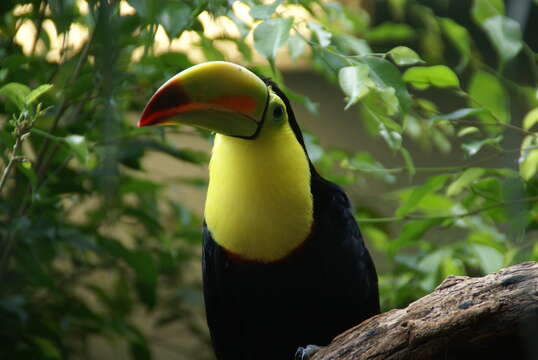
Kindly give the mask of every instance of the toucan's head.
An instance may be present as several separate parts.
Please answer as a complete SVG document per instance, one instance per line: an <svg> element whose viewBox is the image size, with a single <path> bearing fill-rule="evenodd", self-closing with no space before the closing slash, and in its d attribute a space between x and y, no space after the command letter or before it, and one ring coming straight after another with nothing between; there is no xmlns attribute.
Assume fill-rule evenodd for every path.
<svg viewBox="0 0 538 360"><path fill-rule="evenodd" d="M293 131L300 144L304 147L303 139L289 102L282 91L270 80L263 80L247 69L239 65L227 62L216 61L198 64L179 73L162 85L155 93L146 106L138 123L139 127L153 125L186 124L206 129L223 135L250 140L256 140L262 132L269 134L278 132L279 128L288 127Z"/></svg>
<svg viewBox="0 0 538 360"><path fill-rule="evenodd" d="M177 74L158 89L145 107L138 126L169 124L186 124L217 132L209 165L209 179L204 214L208 230L215 241L231 253L245 259L266 262L276 261L288 255L304 241L312 230L313 218L313 197L311 187L311 179L316 173L308 159L301 134L289 102L281 90L269 80L263 80L242 66L226 62L207 62L192 67Z"/></svg>

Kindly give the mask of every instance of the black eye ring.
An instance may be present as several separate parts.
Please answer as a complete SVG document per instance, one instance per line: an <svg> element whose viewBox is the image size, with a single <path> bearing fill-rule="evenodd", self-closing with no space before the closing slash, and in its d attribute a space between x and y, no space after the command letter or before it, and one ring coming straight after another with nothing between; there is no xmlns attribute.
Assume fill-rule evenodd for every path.
<svg viewBox="0 0 538 360"><path fill-rule="evenodd" d="M283 108L280 104L273 109L273 118L276 120L280 120L282 118L283 114Z"/></svg>

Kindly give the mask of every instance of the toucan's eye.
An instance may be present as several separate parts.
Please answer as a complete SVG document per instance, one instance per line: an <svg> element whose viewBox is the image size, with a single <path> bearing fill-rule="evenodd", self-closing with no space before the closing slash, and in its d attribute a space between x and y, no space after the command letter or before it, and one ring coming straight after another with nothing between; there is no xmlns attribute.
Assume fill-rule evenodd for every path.
<svg viewBox="0 0 538 360"><path fill-rule="evenodd" d="M283 112L284 114L283 108L281 105L277 105L273 110L273 119L278 122L279 121L283 118Z"/></svg>

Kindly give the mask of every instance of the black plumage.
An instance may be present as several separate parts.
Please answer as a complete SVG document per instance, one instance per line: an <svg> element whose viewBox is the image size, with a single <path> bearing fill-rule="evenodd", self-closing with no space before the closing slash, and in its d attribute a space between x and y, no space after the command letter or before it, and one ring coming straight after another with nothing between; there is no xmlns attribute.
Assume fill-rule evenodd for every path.
<svg viewBox="0 0 538 360"><path fill-rule="evenodd" d="M204 224L203 243L203 272L204 290L207 319L216 355L219 360L292 359L297 347L311 344L326 345L338 334L372 316L379 313L379 303L376 271L353 215L348 198L341 188L321 177L310 162L311 180L311 189L314 205L314 221L311 234L302 245L285 258L270 264L245 260L229 253L214 241L208 229ZM265 80L286 104L289 122L298 140L305 149L304 142L289 101L273 82Z"/></svg>

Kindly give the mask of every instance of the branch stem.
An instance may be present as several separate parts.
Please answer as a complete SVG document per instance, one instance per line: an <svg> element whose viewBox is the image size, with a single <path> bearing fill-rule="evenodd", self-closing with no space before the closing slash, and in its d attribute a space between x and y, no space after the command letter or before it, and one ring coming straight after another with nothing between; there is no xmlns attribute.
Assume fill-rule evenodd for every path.
<svg viewBox="0 0 538 360"><path fill-rule="evenodd" d="M0 180L0 195L10 173L12 168L15 164L16 163L17 155L20 149L22 142L22 134L17 136L15 140L15 144L14 144L7 164L3 172L2 176Z"/></svg>
<svg viewBox="0 0 538 360"><path fill-rule="evenodd" d="M478 214L482 212L497 208L506 205L518 203L525 203L538 201L538 196L535 197L532 197L519 199L503 202L468 211L463 213L448 215L420 215L408 214L401 216L388 217L372 218L356 218L357 221L363 223L384 223L397 221L410 220L432 220L439 219L437 220L458 219Z"/></svg>

